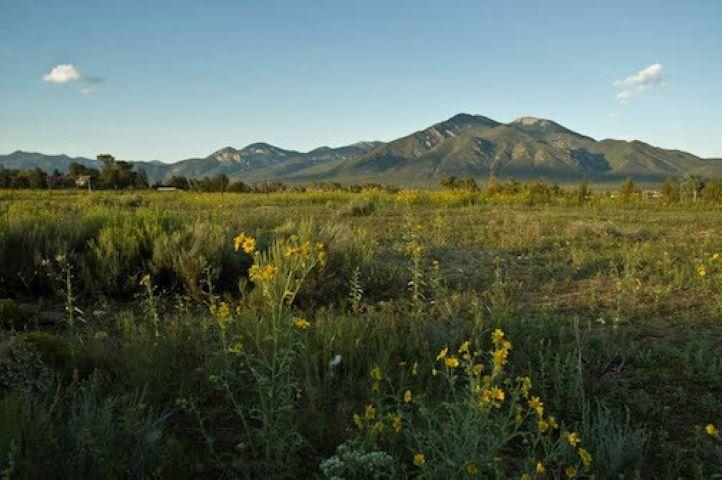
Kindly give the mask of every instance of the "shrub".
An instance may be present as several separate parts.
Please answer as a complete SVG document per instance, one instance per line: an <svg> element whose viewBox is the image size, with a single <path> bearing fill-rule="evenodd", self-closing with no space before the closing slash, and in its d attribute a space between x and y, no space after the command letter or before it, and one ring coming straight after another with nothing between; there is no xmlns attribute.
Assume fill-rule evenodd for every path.
<svg viewBox="0 0 722 480"><path fill-rule="evenodd" d="M365 196L358 196L352 200L338 211L338 216L343 217L359 217L371 215L376 209L376 202L373 198L369 198Z"/></svg>
<svg viewBox="0 0 722 480"><path fill-rule="evenodd" d="M20 307L16 304L14 300L5 298L6 299L0 299L0 327L9 329L20 328L24 322L25 317Z"/></svg>

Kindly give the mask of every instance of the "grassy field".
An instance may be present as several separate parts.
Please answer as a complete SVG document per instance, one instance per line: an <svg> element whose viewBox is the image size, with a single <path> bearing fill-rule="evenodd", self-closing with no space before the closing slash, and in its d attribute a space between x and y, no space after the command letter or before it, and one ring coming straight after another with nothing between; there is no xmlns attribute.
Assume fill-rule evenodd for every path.
<svg viewBox="0 0 722 480"><path fill-rule="evenodd" d="M543 197L438 191L229 194L0 191L0 470L5 478L259 478L712 479L722 470L722 278L722 206L700 202L681 204L593 196L580 204L573 193Z"/></svg>

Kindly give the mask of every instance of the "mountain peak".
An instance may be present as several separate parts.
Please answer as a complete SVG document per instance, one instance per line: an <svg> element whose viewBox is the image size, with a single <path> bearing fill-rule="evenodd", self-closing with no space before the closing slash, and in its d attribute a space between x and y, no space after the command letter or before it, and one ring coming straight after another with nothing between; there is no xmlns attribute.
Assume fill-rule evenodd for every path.
<svg viewBox="0 0 722 480"><path fill-rule="evenodd" d="M521 125L530 126L534 125L544 127L555 126L559 127L562 126L557 123L547 119L539 118L531 116L525 116L517 118L510 123L515 124Z"/></svg>
<svg viewBox="0 0 722 480"><path fill-rule="evenodd" d="M277 155L284 156L288 154L293 152L275 146L264 142L258 142L247 145L240 151L244 154L249 155Z"/></svg>
<svg viewBox="0 0 722 480"><path fill-rule="evenodd" d="M494 126L499 124L499 123L487 117L479 115L475 115L464 113L460 113L455 115L447 120L440 123L445 124L452 124L460 126L479 125L479 124L486 125L490 125Z"/></svg>
<svg viewBox="0 0 722 480"><path fill-rule="evenodd" d="M568 135L587 141L594 141L591 137L585 136L571 130L551 120L529 116L524 116L516 119L508 124L520 129L538 139L545 138L549 135L561 134Z"/></svg>

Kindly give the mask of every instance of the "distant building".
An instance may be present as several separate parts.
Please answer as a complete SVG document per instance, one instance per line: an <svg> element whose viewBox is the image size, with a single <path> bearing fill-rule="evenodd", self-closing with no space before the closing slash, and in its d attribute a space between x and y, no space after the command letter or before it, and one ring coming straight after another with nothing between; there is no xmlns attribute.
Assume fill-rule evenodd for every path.
<svg viewBox="0 0 722 480"><path fill-rule="evenodd" d="M89 175L77 175L75 178L75 183L76 187L86 187L90 188L91 184L91 176Z"/></svg>
<svg viewBox="0 0 722 480"><path fill-rule="evenodd" d="M172 186L159 186L158 188L157 186L157 191L167 192L179 190L176 187Z"/></svg>
<svg viewBox="0 0 722 480"><path fill-rule="evenodd" d="M645 199L657 199L662 198L662 193L657 190L645 190L643 193Z"/></svg>

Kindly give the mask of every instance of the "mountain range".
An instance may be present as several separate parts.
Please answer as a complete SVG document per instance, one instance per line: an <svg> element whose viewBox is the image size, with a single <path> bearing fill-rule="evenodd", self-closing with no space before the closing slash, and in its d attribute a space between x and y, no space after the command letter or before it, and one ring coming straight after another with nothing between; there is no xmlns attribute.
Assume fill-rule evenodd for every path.
<svg viewBox="0 0 722 480"><path fill-rule="evenodd" d="M264 143L255 143L242 148L225 147L203 158L192 158L172 163L133 161L137 168L144 168L151 182L162 181L176 175L191 178L225 174L232 180L241 180L247 183L269 180L293 183L309 183L315 181L337 181L343 183L361 183L370 182L401 185L415 185L433 183L446 176L485 178L493 174L501 178L510 177L566 182L586 178L592 182L616 181L631 176L637 181L660 182L670 176L680 177L688 173L722 178L722 159L704 159L683 151L658 148L642 142L608 139L599 141L566 128L550 120L524 116L506 124L479 115L459 114L447 120L389 142L362 142L336 148L322 147L306 152L287 150ZM0 155L0 165L9 168L36 168L65 171L72 161L98 168L99 162L91 159L17 151L7 155Z"/></svg>

